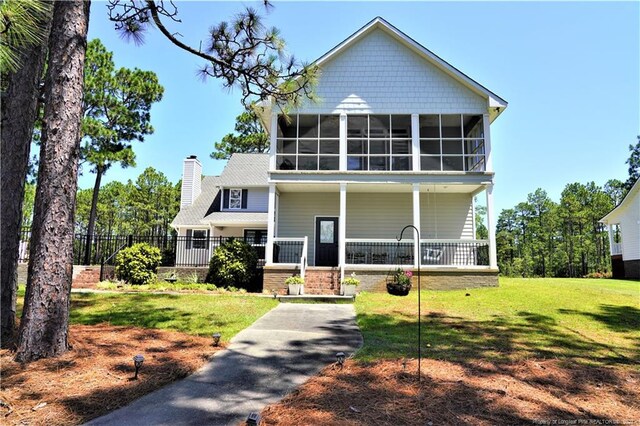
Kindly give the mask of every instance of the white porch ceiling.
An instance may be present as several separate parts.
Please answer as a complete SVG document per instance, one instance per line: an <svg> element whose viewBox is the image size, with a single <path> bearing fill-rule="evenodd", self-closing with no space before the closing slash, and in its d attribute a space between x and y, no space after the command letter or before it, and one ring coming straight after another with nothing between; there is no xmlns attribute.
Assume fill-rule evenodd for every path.
<svg viewBox="0 0 640 426"><path fill-rule="evenodd" d="M347 185L347 192L356 193L408 193L412 192L412 184L384 183L367 184L363 183L351 183ZM333 184L321 183L277 183L277 189L281 192L293 192L332 193L339 192L340 187L338 183ZM478 184L420 184L420 192L429 193L471 193L483 190L485 186Z"/></svg>

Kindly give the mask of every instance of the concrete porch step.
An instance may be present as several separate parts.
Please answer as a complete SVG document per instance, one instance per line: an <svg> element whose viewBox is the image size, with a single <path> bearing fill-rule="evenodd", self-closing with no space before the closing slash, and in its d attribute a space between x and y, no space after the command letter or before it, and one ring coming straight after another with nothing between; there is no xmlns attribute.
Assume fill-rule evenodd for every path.
<svg viewBox="0 0 640 426"><path fill-rule="evenodd" d="M285 303L290 302L307 302L330 303L351 302L351 303L355 301L355 296L327 295L306 294L304 295L281 295L276 297L278 301Z"/></svg>

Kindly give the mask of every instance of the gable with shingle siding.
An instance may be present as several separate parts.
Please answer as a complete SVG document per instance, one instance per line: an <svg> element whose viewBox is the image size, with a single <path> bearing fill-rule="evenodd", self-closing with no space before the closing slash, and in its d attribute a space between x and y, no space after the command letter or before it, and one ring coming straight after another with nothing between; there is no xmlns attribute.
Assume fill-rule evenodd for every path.
<svg viewBox="0 0 640 426"><path fill-rule="evenodd" d="M423 113L427 112L454 113L487 113L488 101L405 46L381 29L375 29L321 66L321 79L315 90L321 102L317 103L307 103L296 111L300 113Z"/></svg>

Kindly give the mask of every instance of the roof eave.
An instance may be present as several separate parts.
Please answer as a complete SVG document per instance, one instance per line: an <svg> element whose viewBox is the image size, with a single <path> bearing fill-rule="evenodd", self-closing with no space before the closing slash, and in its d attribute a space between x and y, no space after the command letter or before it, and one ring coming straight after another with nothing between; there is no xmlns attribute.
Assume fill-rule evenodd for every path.
<svg viewBox="0 0 640 426"><path fill-rule="evenodd" d="M625 197L618 206L617 206L601 219L599 221L600 223L609 224L614 223L618 223L612 221L613 218L617 218L624 210L626 210L630 202L630 200L636 196L636 194L640 192L640 180L639 178L628 192Z"/></svg>

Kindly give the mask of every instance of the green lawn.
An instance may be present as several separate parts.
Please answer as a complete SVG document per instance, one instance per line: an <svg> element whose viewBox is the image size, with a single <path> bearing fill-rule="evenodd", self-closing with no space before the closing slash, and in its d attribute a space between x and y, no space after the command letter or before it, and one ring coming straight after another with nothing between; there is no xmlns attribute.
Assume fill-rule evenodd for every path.
<svg viewBox="0 0 640 426"><path fill-rule="evenodd" d="M72 293L70 320L72 324L80 324L91 325L105 322L114 325L128 325L146 328L168 329L196 335L210 335L217 331L222 332L222 341L226 341L277 305L278 302L271 298L247 296L185 294L181 295L96 293ZM19 293L18 313L22 311L23 287Z"/></svg>
<svg viewBox="0 0 640 426"><path fill-rule="evenodd" d="M556 279L532 279L500 278L500 287L457 291L422 291L422 355L431 358L465 361L476 359L503 361L532 357L565 358L598 365L615 364L632 364L640 361L640 283L620 280ZM417 356L417 292L412 292L408 297L399 297L376 293L363 293L356 300L358 323L364 335L365 346L358 356L363 360Z"/></svg>

